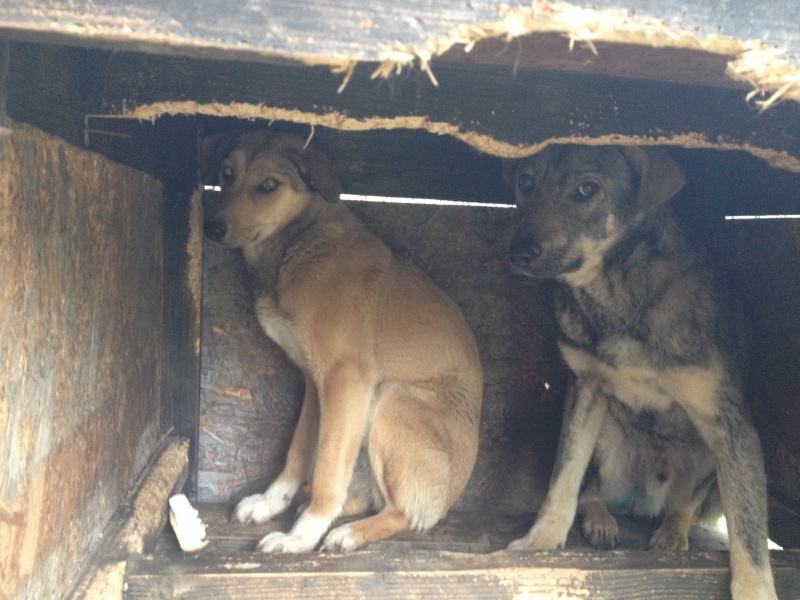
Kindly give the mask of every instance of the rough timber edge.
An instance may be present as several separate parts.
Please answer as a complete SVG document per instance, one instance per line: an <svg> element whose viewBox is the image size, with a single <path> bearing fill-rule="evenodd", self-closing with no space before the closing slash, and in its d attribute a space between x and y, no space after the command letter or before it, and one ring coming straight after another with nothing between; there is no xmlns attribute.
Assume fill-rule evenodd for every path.
<svg viewBox="0 0 800 600"><path fill-rule="evenodd" d="M462 47L466 53L479 41L490 38L513 39L523 35L547 32L563 34L570 46L577 42L593 48L595 42L622 43L703 51L730 57L725 74L733 80L748 84L753 88L748 98L764 109L782 100L800 101L800 66L781 58L785 49L769 45L758 39L744 40L718 35L700 36L695 32L680 28L664 19L640 15L627 9L605 9L585 8L566 2L547 0L531 0L530 6L510 6L500 3L495 6L496 20L461 24L414 47L390 39L369 50L371 57L367 58L362 45L354 41L352 53L337 55L316 54L311 50L301 49L283 57L312 66L327 66L344 76L340 90L345 88L356 65L362 61L380 61L373 77L389 77L417 63L436 85L432 60L455 47ZM281 53L242 43L237 44L199 39L192 36L154 30L147 21L118 22L113 19L86 20L87 15L62 8L54 9L52 22L44 24L36 20L7 25L9 32L14 30L52 34L119 46L142 44L153 52L224 51L243 58L256 59Z"/></svg>
<svg viewBox="0 0 800 600"><path fill-rule="evenodd" d="M423 71L427 72L435 85L436 80L430 65L432 58L439 56L456 46L462 46L467 53L481 39L502 37L509 40L522 35L546 32L559 33L568 38L570 50L575 42L586 44L594 51L594 42L606 42L689 49L730 56L725 74L731 79L748 83L753 89L746 99L758 96L765 98L754 101L763 110L782 100L800 101L800 69L781 58L782 49L770 46L759 40L740 40L718 35L699 37L690 32L676 28L662 19L637 15L628 10L583 8L566 3L534 0L530 7L510 7L502 4L498 8L499 20L491 23L465 24L459 26L442 39L429 40L424 48L392 47L383 52L382 61L372 77L387 77L418 61ZM349 64L334 66L334 71L346 73L343 87L347 82L356 62L352 60Z"/></svg>
<svg viewBox="0 0 800 600"><path fill-rule="evenodd" d="M517 145L495 139L488 135L463 130L458 126L450 123L433 121L424 116L353 118L337 112L313 113L246 103L199 103L192 101L177 101L156 103L130 108L124 105L120 116L128 118L153 121L161 116L176 115L204 115L220 117L235 117L252 120L285 121L310 125L312 137L314 127L319 126L345 131L356 131L406 129L421 129L437 135L448 135L468 144L481 152L505 158L520 158L534 154L551 144L576 143L596 145L670 145L688 148L706 148L722 150L742 150L764 160L773 167L788 171L800 173L800 159L787 153L740 143L729 142L723 139L712 140L700 133L653 137L643 136L626 136L614 134L591 138L580 136L570 136L553 138L529 145Z"/></svg>
<svg viewBox="0 0 800 600"><path fill-rule="evenodd" d="M162 440L159 448L128 499L109 524L103 534L103 540L93 554L74 587L63 596L65 600L120 600L124 597L125 574L129 557L144 552L148 544L152 544L166 524L168 500L170 496L180 490L187 478L190 440L167 435Z"/></svg>

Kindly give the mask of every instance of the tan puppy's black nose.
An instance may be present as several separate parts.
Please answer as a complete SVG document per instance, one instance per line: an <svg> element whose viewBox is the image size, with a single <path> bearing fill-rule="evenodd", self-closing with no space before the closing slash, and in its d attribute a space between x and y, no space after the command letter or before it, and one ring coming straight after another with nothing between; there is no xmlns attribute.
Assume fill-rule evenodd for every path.
<svg viewBox="0 0 800 600"><path fill-rule="evenodd" d="M215 242L221 242L225 237L227 233L227 226L225 222L221 221L207 221L204 225L204 233L206 237Z"/></svg>

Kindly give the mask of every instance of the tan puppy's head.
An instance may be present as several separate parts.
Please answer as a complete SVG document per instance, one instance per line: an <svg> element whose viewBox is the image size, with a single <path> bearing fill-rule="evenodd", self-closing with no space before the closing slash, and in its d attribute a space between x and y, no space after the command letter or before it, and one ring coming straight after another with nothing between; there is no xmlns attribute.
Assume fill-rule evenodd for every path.
<svg viewBox="0 0 800 600"><path fill-rule="evenodd" d="M306 147L303 139L294 135L261 130L237 135L224 134L203 139L201 143L201 170L204 181L213 180L212 173L216 173L221 192L212 196L205 206L204 233L211 240L226 247L242 248L267 240L283 229L314 202L324 201L335 202L341 192L341 186L325 155L314 149Z"/></svg>

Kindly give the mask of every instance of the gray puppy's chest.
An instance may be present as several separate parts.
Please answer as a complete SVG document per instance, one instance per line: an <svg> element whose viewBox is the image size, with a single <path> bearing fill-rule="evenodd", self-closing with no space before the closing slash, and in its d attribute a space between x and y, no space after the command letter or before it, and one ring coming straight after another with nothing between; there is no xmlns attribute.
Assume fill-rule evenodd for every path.
<svg viewBox="0 0 800 600"><path fill-rule="evenodd" d="M658 340L641 333L647 329L622 311L598 311L596 304L589 304L589 312L572 295L572 300L562 298L557 301L557 316L562 336L559 346L563 358L576 377L578 385L591 388L593 393L605 396L609 404L609 414L630 434L653 443L684 446L694 446L702 443L681 401L687 389L697 388L696 397L700 403L707 399L704 387L715 386L713 370L690 360L675 360L673 355L666 359L658 344ZM569 295L570 290L566 289L561 292Z"/></svg>

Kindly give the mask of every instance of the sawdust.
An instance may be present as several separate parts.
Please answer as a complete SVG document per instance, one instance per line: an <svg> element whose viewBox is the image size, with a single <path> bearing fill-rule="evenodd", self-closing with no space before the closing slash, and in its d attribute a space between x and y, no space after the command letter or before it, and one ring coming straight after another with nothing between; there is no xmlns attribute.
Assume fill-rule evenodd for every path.
<svg viewBox="0 0 800 600"><path fill-rule="evenodd" d="M800 160L785 152L728 141L722 138L711 139L702 133L658 136L629 136L615 134L591 138L577 135L553 138L534 144L514 144L498 140L488 135L462 129L458 126L450 123L433 121L426 116L380 117L356 119L335 111L320 114L246 103L198 103L193 101L155 103L134 108L123 107L123 116L145 120L152 120L165 115L201 114L220 117L231 116L253 120L257 119L294 122L346 131L365 131L377 129L421 129L437 135L449 135L466 143L482 152L505 158L521 158L537 153L550 144L575 143L597 145L665 145L693 148L745 151L764 160L773 167L800 173Z"/></svg>
<svg viewBox="0 0 800 600"><path fill-rule="evenodd" d="M113 600L117 599L122 600L125 583L125 573L127 565L127 561L119 561L104 566L96 571L92 577L83 596L84 600Z"/></svg>
<svg viewBox="0 0 800 600"><path fill-rule="evenodd" d="M161 530L167 521L167 505L169 496L173 494L188 466L189 441L185 439L176 439L167 446L158 458L137 492L133 504L130 516L119 536L119 547L127 554L142 554L147 537Z"/></svg>
<svg viewBox="0 0 800 600"><path fill-rule="evenodd" d="M509 41L518 36L546 32L557 32L569 38L571 49L575 42L583 42L595 53L594 42L606 42L689 49L724 55L732 57L726 73L731 79L750 83L754 94L766 98L756 102L764 110L780 100L800 100L800 69L780 59L781 49L770 46L759 40L740 40L719 35L699 37L693 32L680 29L664 20L640 15L628 10L583 8L566 3L534 0L530 7L512 7L501 5L498 10L499 19L494 22L460 25L442 38L428 40L424 47L413 48L397 43L386 48L381 55L381 62L372 77L387 78L401 73L403 69L418 62L422 70L428 74L433 84L438 85L430 64L433 57L440 56L455 46L461 46L467 53L482 39L503 38ZM339 91L347 86L354 64L338 65L334 71L347 73Z"/></svg>

